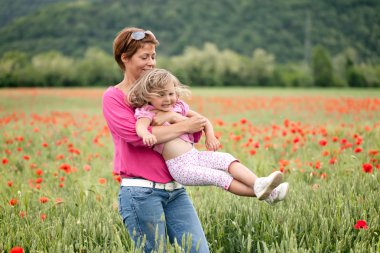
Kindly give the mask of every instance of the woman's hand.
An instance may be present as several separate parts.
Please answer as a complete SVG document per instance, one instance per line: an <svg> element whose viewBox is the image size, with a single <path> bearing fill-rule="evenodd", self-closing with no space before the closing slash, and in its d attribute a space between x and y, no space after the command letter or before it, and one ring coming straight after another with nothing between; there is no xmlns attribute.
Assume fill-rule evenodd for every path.
<svg viewBox="0 0 380 253"><path fill-rule="evenodd" d="M220 145L220 143L218 139L214 136L207 136L206 134L206 139L205 144L207 149L211 151L217 151L219 149Z"/></svg>
<svg viewBox="0 0 380 253"><path fill-rule="evenodd" d="M204 130L205 127L207 123L207 119L204 117L199 115L195 115L183 121L186 125L186 132L189 133L195 133Z"/></svg>
<svg viewBox="0 0 380 253"><path fill-rule="evenodd" d="M175 112L169 111L171 112L166 112L155 110L154 111L155 115L152 121L151 125L155 126L159 126L165 124L163 123L168 122L172 124L183 120L187 119L187 118Z"/></svg>

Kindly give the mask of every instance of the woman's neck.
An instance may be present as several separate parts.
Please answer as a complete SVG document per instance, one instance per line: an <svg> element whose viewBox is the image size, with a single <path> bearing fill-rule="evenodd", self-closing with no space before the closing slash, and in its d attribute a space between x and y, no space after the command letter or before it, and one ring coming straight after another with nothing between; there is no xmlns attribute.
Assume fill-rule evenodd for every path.
<svg viewBox="0 0 380 253"><path fill-rule="evenodd" d="M126 75L125 75L123 80L119 83L116 85L114 86L117 88L121 90L125 93L127 92L130 87L131 87L135 80L135 78L132 78Z"/></svg>

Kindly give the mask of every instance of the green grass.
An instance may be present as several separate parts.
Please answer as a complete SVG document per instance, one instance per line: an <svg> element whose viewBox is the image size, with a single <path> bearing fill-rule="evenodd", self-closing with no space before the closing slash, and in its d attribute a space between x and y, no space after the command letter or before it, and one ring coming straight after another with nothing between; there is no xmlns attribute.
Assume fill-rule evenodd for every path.
<svg viewBox="0 0 380 253"><path fill-rule="evenodd" d="M286 201L271 206L254 198L238 197L215 187L186 187L197 210L212 252L380 252L380 202L379 193L380 171L376 167L380 161L380 106L378 102L379 90L324 90L232 89L193 89L193 98L189 103L212 120L223 145L223 151L232 153L261 177L280 168L280 161L287 160L284 176L291 186ZM46 93L15 92L11 90L0 90L0 159L8 159L6 164L0 163L0 252L8 252L12 247L21 246L28 252L133 252L134 248L117 210L118 184L111 173L112 169L113 145L109 135L104 129L105 123L101 114L101 90L90 90L99 96L86 96L86 92L53 90ZM365 220L369 228L357 230L353 227L358 220ZM372 163L373 173L364 173L361 166L365 163ZM331 98L341 107L340 111L329 111ZM73 172L67 174L60 168L63 163L69 164ZM367 97L374 106L370 111L362 101ZM256 141L259 145L254 156L250 153ZM342 149L342 139L353 145ZM328 141L326 147L318 144L322 138ZM328 164L332 156L337 158L335 165ZM286 100L289 96L298 98L295 103ZM48 197L48 203L40 203L40 197ZM8 203L13 198L19 202L13 206ZM168 246L168 252L175 252L178 248ZM268 102L264 105L255 105L259 100ZM83 169L86 164L91 166L89 172ZM319 169L314 168L317 161L322 165ZM342 102L344 98L350 98L350 103ZM239 121L243 118L248 120L244 125ZM233 136L240 136L240 141L233 140ZM222 120L224 125L218 125L216 120ZM357 147L361 148L362 152L354 152ZM40 177L40 188L35 188ZM103 177L107 183L98 183ZM40 219L42 214L46 215L45 220ZM336 135L338 142L331 141ZM36 173L42 169L42 176ZM375 150L378 154L368 154ZM57 204L56 199L64 201Z"/></svg>

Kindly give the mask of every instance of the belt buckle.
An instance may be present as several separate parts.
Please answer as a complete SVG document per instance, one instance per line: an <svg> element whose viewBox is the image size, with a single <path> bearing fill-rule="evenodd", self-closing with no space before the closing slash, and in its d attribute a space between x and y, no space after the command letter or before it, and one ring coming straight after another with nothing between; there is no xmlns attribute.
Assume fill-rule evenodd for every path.
<svg viewBox="0 0 380 253"><path fill-rule="evenodd" d="M164 190L169 191L174 191L175 190L175 186L174 182L171 182L164 185Z"/></svg>

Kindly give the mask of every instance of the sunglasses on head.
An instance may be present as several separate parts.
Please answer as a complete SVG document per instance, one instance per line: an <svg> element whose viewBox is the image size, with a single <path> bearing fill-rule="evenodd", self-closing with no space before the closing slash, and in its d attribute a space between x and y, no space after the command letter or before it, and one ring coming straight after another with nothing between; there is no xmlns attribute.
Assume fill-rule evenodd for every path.
<svg viewBox="0 0 380 253"><path fill-rule="evenodd" d="M131 38L138 41L139 40L141 40L145 38L146 36L146 34L148 34L152 36L154 39L155 37L151 31L147 30L148 31L138 31L134 32L131 34Z"/></svg>

